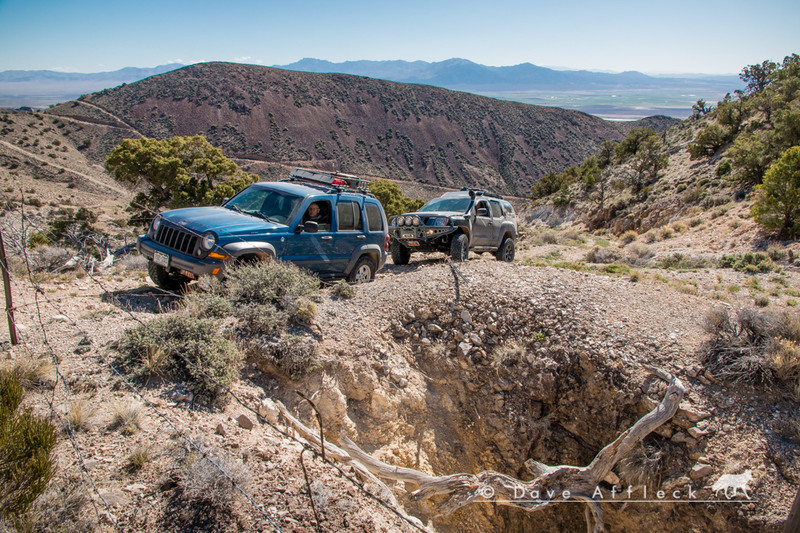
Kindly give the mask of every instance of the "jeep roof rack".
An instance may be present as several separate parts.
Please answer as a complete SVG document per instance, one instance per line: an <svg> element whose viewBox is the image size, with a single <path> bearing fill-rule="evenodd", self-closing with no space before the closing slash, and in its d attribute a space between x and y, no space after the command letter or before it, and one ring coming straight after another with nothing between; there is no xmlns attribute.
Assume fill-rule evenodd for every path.
<svg viewBox="0 0 800 533"><path fill-rule="evenodd" d="M472 188L466 187L462 187L461 191L469 191L471 197L478 196L480 195L494 198L503 199L502 195L490 192L484 189Z"/></svg>
<svg viewBox="0 0 800 533"><path fill-rule="evenodd" d="M341 173L307 169L297 168L291 172L287 181L297 181L325 185L338 190L348 189L357 191L363 193L368 193L367 184L369 180L355 176Z"/></svg>

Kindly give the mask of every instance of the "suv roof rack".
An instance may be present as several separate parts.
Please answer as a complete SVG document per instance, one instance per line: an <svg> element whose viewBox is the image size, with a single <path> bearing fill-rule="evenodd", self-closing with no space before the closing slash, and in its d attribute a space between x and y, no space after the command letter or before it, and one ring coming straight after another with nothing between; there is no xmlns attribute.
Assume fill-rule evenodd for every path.
<svg viewBox="0 0 800 533"><path fill-rule="evenodd" d="M351 190L366 194L369 194L367 184L370 180L351 175L339 173L308 169L297 168L291 172L289 179L282 181L296 181L316 184L325 185L337 190Z"/></svg>
<svg viewBox="0 0 800 533"><path fill-rule="evenodd" d="M490 192L483 189L465 187L461 187L461 191L469 191L471 197L479 196L479 195L501 199L503 199L502 195Z"/></svg>

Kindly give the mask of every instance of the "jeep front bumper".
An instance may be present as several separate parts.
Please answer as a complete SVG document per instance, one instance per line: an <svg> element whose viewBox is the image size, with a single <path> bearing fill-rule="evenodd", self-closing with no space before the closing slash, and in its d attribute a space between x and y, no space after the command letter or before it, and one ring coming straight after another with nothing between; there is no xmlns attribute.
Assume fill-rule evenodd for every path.
<svg viewBox="0 0 800 533"><path fill-rule="evenodd" d="M137 250L144 256L169 270L172 269L178 270L183 275L196 279L202 276L212 275L221 276L224 270L224 261L215 259L208 258L200 259L192 257L161 245L144 235L137 238Z"/></svg>

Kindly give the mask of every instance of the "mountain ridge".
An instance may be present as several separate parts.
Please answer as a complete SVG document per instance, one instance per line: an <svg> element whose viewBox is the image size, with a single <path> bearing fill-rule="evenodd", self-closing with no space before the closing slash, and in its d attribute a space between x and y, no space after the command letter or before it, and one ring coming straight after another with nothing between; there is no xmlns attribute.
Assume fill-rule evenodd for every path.
<svg viewBox="0 0 800 533"><path fill-rule="evenodd" d="M313 58L305 58L291 64L274 66L281 69L323 73L340 73L374 77L391 81L414 83L426 83L453 89L465 89L518 90L534 88L546 88L552 90L564 90L577 88L618 88L624 86L629 89L636 89L671 86L682 87L688 84L699 87L705 86L719 90L718 84L741 84L736 75L727 76L695 74L690 78L666 76L652 76L636 71L612 73L583 70L558 70L527 63L499 67L483 65L462 58L454 58L438 62L392 60L382 61L358 60L337 63ZM475 77L476 73L484 77Z"/></svg>
<svg viewBox="0 0 800 533"><path fill-rule="evenodd" d="M132 129L150 137L203 134L230 157L273 163L307 165L378 177L391 177L447 187L478 186L495 188L506 194L523 195L544 174L565 169L594 153L605 139L621 140L627 128L580 112L510 102L424 85L406 84L340 74L314 74L232 63L205 63L186 67L137 82L81 97L79 101L104 110ZM47 112L108 124L109 118L75 102L57 106ZM678 122L664 117L660 123L665 127ZM98 141L103 147L114 141Z"/></svg>

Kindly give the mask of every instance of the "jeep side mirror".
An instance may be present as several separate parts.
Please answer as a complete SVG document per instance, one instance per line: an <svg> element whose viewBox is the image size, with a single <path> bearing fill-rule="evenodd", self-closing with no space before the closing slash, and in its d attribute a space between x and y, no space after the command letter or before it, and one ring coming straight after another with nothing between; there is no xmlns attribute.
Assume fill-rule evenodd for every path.
<svg viewBox="0 0 800 533"><path fill-rule="evenodd" d="M298 228L305 232L312 233L317 233L319 229L319 224L315 221L307 221L303 224L298 225Z"/></svg>
<svg viewBox="0 0 800 533"><path fill-rule="evenodd" d="M488 209L484 207L480 208L478 208L476 212L477 216L487 217L488 215Z"/></svg>

